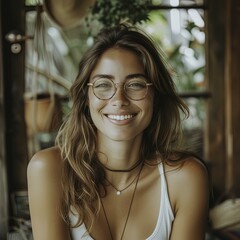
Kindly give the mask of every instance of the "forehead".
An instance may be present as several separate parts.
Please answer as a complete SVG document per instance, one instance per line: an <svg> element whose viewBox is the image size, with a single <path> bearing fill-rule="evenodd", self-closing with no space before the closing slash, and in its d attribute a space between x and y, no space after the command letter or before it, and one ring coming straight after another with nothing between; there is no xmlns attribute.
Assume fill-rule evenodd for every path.
<svg viewBox="0 0 240 240"><path fill-rule="evenodd" d="M92 72L92 75L97 74L118 74L122 73L126 74L139 73L144 73L144 67L141 61L139 56L134 52L130 50L123 48L110 48L103 53L98 60Z"/></svg>

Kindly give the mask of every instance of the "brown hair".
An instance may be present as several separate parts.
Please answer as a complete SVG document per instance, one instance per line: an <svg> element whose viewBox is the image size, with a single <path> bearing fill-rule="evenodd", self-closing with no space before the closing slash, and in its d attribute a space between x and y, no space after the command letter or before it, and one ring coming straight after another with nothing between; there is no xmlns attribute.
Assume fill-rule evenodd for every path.
<svg viewBox="0 0 240 240"><path fill-rule="evenodd" d="M91 73L101 55L109 48L124 48L134 52L138 55L143 64L146 76L153 85L154 93L154 107L152 119L148 127L144 131L144 136L142 141L141 154L142 159L152 159L157 156L161 155L162 159L167 159L174 151L175 145L180 135L180 111L188 116L188 110L186 106L176 93L174 84L160 53L149 36L135 27L122 24L115 27L102 30L96 39L94 44L86 53L81 60L79 67L79 73L71 89L72 108L70 113L60 130L57 138L57 142L64 160L63 189L63 207L61 210L66 219L71 207L77 212L79 217L76 226L80 225L83 222L91 222L93 215L99 210L100 187L103 183L104 177L104 171L97 161L96 138L96 131L95 127L92 123L87 102L88 97L87 92L87 85Z"/></svg>

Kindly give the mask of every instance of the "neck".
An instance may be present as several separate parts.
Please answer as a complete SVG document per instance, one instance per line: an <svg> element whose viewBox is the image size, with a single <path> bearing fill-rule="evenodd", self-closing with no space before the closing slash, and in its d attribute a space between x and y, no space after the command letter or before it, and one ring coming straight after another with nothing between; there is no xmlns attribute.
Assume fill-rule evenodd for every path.
<svg viewBox="0 0 240 240"><path fill-rule="evenodd" d="M107 168L114 170L128 170L132 167L136 165L140 160L140 155L139 155L141 143L141 138L137 138L130 141L113 141L108 139L107 141L102 139L99 141L98 148L98 152L100 152L98 156L101 164L105 166L106 175L107 179L111 181L127 182L131 176L135 174L139 170L140 164L135 168L131 171L110 171L106 169Z"/></svg>
<svg viewBox="0 0 240 240"><path fill-rule="evenodd" d="M141 142L138 138L137 140L127 141L99 141L98 148L98 152L100 152L99 156L99 159L103 165L110 169L121 170L128 169L135 165L139 160L139 154L140 150Z"/></svg>

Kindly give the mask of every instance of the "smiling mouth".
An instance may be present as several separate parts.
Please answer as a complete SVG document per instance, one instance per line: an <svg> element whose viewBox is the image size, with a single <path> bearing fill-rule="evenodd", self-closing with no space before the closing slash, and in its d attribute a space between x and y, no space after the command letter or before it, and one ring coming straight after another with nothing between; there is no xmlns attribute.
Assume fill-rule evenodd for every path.
<svg viewBox="0 0 240 240"><path fill-rule="evenodd" d="M107 117L114 120L121 121L133 118L135 115L133 114L130 114L126 115L106 115Z"/></svg>

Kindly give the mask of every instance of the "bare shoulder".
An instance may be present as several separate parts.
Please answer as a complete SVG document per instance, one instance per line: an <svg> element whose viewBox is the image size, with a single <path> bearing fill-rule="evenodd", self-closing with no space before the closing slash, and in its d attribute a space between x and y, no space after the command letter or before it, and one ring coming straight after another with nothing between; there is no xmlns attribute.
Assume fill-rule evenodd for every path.
<svg viewBox="0 0 240 240"><path fill-rule="evenodd" d="M47 149L43 150L36 153L32 158L29 163L27 171L28 187L29 202L31 217L32 226L34 238L36 240L43 240L41 239L50 240L54 239L63 240L70 239L68 228L66 224L63 220L59 212L61 208L62 198L62 186L61 182L62 178L62 162L60 151L55 147Z"/></svg>
<svg viewBox="0 0 240 240"><path fill-rule="evenodd" d="M193 239L200 240L204 239L205 229L206 224L207 220L208 208L209 191L208 180L208 172L206 168L203 163L196 158L192 157L187 157L182 160L181 164L167 165L167 163L165 169L168 186L168 190L171 203L175 218L172 230L171 239L173 240L177 239L178 240L182 239L187 240Z"/></svg>
<svg viewBox="0 0 240 240"><path fill-rule="evenodd" d="M35 193L44 195L46 191L52 192L46 196L50 196L54 194L59 196L61 187L61 183L63 163L59 149L55 147L50 148L42 150L34 154L30 161L28 165L27 172L28 186L30 196L33 192ZM36 193L36 188L38 190Z"/></svg>
<svg viewBox="0 0 240 240"><path fill-rule="evenodd" d="M205 165L198 159L190 156L186 158L179 164L165 164L165 168L169 191L170 198L174 207L177 208L177 204L182 200L187 202L185 198L192 199L192 201L199 196L207 199L209 190L209 178L207 169Z"/></svg>
<svg viewBox="0 0 240 240"><path fill-rule="evenodd" d="M50 198L52 199L53 197L60 196L61 192L62 165L62 161L61 157L60 152L55 146L51 148L42 150L34 154L28 165L27 174L29 194L31 196L34 192L34 196L40 195L41 197L45 196L44 199Z"/></svg>
<svg viewBox="0 0 240 240"><path fill-rule="evenodd" d="M180 181L180 183L186 183L191 180L204 180L208 179L208 172L206 166L198 159L194 157L190 156L175 164L165 164L165 168L166 174L168 177L170 181Z"/></svg>
<svg viewBox="0 0 240 240"><path fill-rule="evenodd" d="M46 174L52 171L60 170L61 169L62 161L60 151L57 147L53 147L51 148L45 149L38 152L34 154L34 155L31 159L28 165L28 174L32 173L34 174L41 171Z"/></svg>

